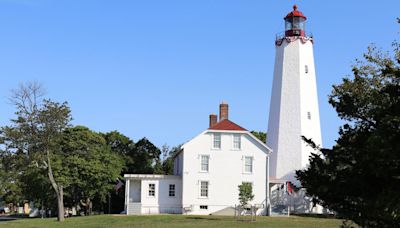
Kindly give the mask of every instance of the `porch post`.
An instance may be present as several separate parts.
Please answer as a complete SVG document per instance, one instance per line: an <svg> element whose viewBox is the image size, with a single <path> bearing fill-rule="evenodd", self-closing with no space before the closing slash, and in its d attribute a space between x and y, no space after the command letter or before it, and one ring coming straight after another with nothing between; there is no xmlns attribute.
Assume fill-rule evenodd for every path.
<svg viewBox="0 0 400 228"><path fill-rule="evenodd" d="M271 216L271 208L270 193L271 195L270 189L269 172L269 155L267 155L266 162L267 168L266 173L267 177L266 186L267 184L266 200L267 198L266 203L266 208L267 206L266 214L267 216Z"/></svg>
<svg viewBox="0 0 400 228"><path fill-rule="evenodd" d="M127 177L126 181L125 196L125 202L126 214L129 215L129 199L130 185L130 181Z"/></svg>

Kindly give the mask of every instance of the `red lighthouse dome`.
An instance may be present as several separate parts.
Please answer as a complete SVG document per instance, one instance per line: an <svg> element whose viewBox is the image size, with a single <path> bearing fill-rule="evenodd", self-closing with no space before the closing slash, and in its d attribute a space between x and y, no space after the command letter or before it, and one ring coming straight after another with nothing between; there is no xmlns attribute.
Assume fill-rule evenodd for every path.
<svg viewBox="0 0 400 228"><path fill-rule="evenodd" d="M307 18L305 17L303 13L297 10L297 5L293 5L293 11L287 14L288 15L284 18L285 22L285 35L286 37L295 36L300 36L305 37L305 23Z"/></svg>

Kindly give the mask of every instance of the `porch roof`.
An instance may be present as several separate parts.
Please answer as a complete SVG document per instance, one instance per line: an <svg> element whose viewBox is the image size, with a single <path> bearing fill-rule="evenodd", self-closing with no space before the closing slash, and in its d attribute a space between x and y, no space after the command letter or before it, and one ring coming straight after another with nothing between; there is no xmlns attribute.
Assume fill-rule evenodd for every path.
<svg viewBox="0 0 400 228"><path fill-rule="evenodd" d="M140 180L157 179L179 179L183 178L181 176L173 175L165 175L147 174L125 174L124 177L126 179Z"/></svg>

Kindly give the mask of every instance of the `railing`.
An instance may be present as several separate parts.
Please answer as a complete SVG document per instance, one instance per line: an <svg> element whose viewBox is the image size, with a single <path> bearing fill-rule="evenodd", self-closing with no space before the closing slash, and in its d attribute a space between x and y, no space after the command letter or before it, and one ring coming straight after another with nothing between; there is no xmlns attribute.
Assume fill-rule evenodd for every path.
<svg viewBox="0 0 400 228"><path fill-rule="evenodd" d="M276 34L276 40L280 40L286 37L285 32L280 32ZM311 38L313 38L313 36L312 32L305 32L305 36Z"/></svg>

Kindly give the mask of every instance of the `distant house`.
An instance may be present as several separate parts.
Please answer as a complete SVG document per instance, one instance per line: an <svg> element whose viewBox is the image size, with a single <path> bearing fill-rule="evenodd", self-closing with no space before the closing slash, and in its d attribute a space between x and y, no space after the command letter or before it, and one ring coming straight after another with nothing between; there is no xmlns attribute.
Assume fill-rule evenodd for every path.
<svg viewBox="0 0 400 228"><path fill-rule="evenodd" d="M251 203L265 206L257 211L258 215L266 214L267 194L267 157L271 151L266 145L255 137L248 131L228 119L228 104L222 103L220 107L220 122L215 114L210 115L210 124L209 128L183 145L174 158L174 175L130 174L125 175L126 182L125 205L127 214L152 214L167 213L204 215L215 213L226 210L239 204L238 197L239 192L238 187L242 182L248 182L252 184L255 197Z"/></svg>

